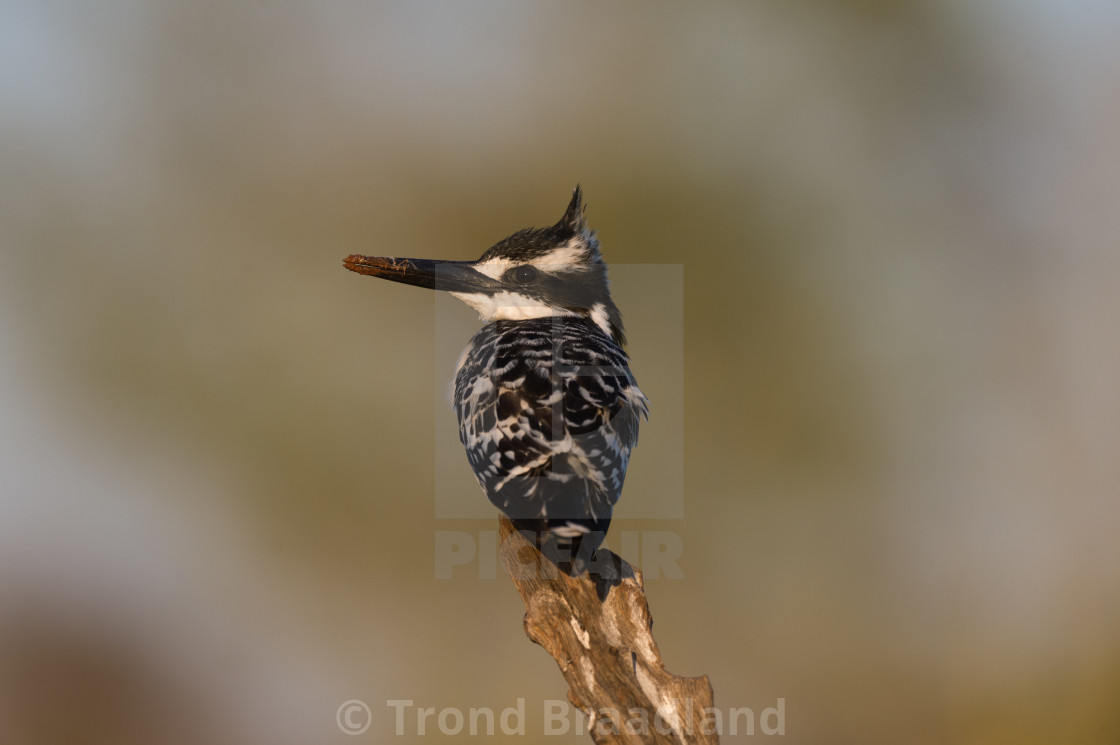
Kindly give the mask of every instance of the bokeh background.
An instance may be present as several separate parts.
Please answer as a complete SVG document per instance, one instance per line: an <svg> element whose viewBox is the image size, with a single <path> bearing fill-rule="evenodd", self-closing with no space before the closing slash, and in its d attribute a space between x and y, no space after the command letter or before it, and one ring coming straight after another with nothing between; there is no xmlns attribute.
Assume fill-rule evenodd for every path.
<svg viewBox="0 0 1120 745"><path fill-rule="evenodd" d="M273 743L417 741L414 722L397 738L388 699L413 699L417 706L502 709L526 698L528 741L540 739L542 702L566 694L554 661L522 635L520 603L508 579L467 566L437 580L433 553L438 530L484 537L494 519L437 519L435 443L454 422L437 392L446 384L443 313L426 293L345 273L339 260L350 252L470 259L512 230L553 222L580 181L628 318L635 372L655 403L613 531L664 531L680 538L682 577L648 580L656 637L672 672L710 675L719 707L765 708L785 698L787 742L1117 743L1120 739L1120 250L1120 5L1102 0L873 0L706 3L475 2L15 2L0 10L0 742ZM680 303L629 282L622 265L680 265ZM374 721L360 739L340 733L334 713L349 698L369 702ZM683 518L651 517L642 504L683 473ZM463 460L439 478L482 500ZM470 334L470 310L451 312Z"/></svg>

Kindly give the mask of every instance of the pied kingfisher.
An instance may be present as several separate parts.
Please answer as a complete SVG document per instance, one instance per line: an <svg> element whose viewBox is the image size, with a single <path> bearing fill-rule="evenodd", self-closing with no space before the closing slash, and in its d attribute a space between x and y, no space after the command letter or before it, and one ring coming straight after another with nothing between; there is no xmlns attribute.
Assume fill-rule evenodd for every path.
<svg viewBox="0 0 1120 745"><path fill-rule="evenodd" d="M486 325L475 335L461 355L455 376L454 404L468 460L487 498L563 572L576 576L587 570L607 531L614 506L620 496L631 451L637 442L639 418L648 417L648 402L629 370L621 315L610 295L607 274L596 235L586 224L578 185L564 216L550 228L521 230L492 246L476 261L440 261L351 255L344 260L345 267L358 273L448 292L476 310Z"/></svg>

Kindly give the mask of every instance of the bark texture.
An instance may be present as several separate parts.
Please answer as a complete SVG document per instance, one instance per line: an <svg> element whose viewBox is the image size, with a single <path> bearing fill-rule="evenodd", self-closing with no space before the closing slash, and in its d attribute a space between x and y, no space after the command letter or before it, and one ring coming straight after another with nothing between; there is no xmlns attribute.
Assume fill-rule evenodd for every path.
<svg viewBox="0 0 1120 745"><path fill-rule="evenodd" d="M610 551L601 550L593 563L601 578L586 574L574 578L562 573L513 527L508 519L500 517L500 556L525 605L524 629L531 640L542 646L556 661L569 686L568 700L588 716L589 733L598 744L675 743L679 745L719 743L713 724L705 719L705 709L713 706L713 690L707 677L685 678L666 671L652 633L652 619L646 599L641 572Z"/></svg>

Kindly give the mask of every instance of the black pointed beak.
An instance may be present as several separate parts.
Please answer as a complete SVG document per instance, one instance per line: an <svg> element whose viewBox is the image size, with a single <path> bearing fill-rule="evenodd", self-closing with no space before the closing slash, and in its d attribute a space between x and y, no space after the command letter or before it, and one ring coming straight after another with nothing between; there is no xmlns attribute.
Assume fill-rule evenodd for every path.
<svg viewBox="0 0 1120 745"><path fill-rule="evenodd" d="M357 273L440 291L471 293L492 293L502 288L501 283L475 270L472 262L440 261L420 259L350 255L342 262L346 268Z"/></svg>

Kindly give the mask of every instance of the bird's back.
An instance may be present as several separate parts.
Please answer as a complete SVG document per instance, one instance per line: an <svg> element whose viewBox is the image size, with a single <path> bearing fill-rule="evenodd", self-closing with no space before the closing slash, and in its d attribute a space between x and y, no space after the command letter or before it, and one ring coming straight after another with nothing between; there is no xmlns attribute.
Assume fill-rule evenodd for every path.
<svg viewBox="0 0 1120 745"><path fill-rule="evenodd" d="M572 316L554 316L527 320L505 320L489 323L474 336L464 353L455 379L455 404L463 443L471 466L488 498L522 531L529 533L544 553L564 570L579 575L605 537L614 505L621 493L631 450L637 443L639 419L648 413L648 403L629 370L627 353L591 320Z"/></svg>

